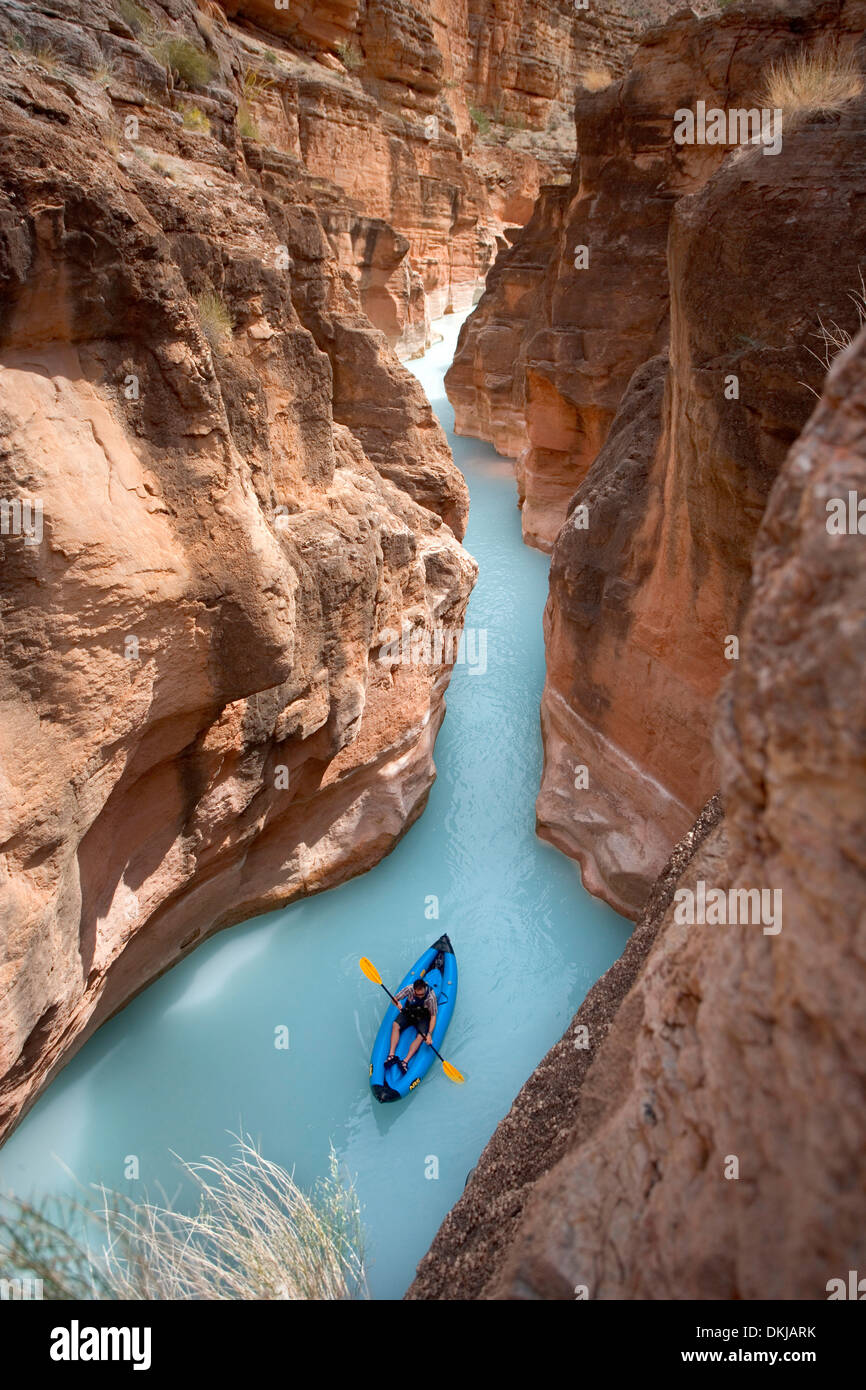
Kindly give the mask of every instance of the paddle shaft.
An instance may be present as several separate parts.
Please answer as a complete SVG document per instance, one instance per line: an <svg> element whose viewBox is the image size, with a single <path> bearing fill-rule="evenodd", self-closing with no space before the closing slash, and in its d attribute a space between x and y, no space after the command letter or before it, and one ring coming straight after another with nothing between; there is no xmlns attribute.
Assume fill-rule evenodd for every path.
<svg viewBox="0 0 866 1390"><path fill-rule="evenodd" d="M400 1012L402 1012L402 1006L396 998L391 993L382 982L381 986ZM426 1044L431 1047L437 1057L444 1063L444 1059L432 1043ZM414 1023L412 1025L422 1038L426 1037L420 1031Z"/></svg>

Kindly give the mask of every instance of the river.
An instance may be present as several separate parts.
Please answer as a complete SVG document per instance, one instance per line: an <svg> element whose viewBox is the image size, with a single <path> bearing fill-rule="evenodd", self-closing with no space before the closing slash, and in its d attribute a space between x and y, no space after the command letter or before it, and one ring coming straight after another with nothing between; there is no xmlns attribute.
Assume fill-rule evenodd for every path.
<svg viewBox="0 0 866 1390"><path fill-rule="evenodd" d="M368 1235L369 1282L374 1298L399 1298L500 1118L595 981L622 951L632 925L582 890L577 866L534 835L534 802L542 763L538 711L544 675L542 616L547 590L548 557L523 545L512 466L479 441L456 437L443 383L462 317L450 316L435 325L444 339L410 368L425 387L471 490L471 516L465 544L481 566L466 622L486 639L486 660L457 665L447 695L448 712L435 748L438 777L421 818L380 866L349 884L221 933L146 990L98 1032L56 1079L0 1153L0 1186L26 1196L69 1191L74 1182L101 1182L135 1196L158 1191L184 1202L173 1151L187 1159L232 1153L231 1134L246 1131L305 1185L327 1170L329 1140L357 1185ZM459 998L443 1052L467 1077L462 1087L449 1082L438 1065L406 1101L380 1107L369 1092L367 1062L386 997L358 971L359 955L370 957L392 989L421 950L447 930L460 967ZM138 1157L139 1180L124 1179L130 1155ZM273 1046L277 1026L288 1029L288 1049Z"/></svg>

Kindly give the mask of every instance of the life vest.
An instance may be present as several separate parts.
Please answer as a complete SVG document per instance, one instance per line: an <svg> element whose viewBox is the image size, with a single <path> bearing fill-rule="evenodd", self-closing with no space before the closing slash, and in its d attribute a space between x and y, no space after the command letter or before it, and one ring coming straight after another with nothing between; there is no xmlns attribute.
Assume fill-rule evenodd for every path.
<svg viewBox="0 0 866 1390"><path fill-rule="evenodd" d="M422 999L417 999L413 993L402 1002L402 1009L405 1016L412 1022L417 1022L430 1019L431 1015L430 1002L431 988L428 984L425 995Z"/></svg>

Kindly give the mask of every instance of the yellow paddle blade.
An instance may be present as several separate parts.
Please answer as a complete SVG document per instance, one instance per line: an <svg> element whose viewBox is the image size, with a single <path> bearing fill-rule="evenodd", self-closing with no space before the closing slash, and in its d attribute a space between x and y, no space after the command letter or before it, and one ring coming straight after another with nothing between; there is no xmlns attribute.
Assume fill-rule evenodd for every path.
<svg viewBox="0 0 866 1390"><path fill-rule="evenodd" d="M360 968L367 978L373 982L381 985L382 981L381 977L375 967L369 959L362 957L359 961Z"/></svg>
<svg viewBox="0 0 866 1390"><path fill-rule="evenodd" d="M442 1058L442 1065L446 1076L453 1081L457 1083L464 1083L465 1079L461 1073L450 1063Z"/></svg>

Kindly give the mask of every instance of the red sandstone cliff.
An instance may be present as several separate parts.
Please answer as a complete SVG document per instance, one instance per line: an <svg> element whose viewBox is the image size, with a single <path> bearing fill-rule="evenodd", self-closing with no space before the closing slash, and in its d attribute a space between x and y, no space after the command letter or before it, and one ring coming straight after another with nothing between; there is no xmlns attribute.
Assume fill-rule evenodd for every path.
<svg viewBox="0 0 866 1390"><path fill-rule="evenodd" d="M823 373L813 350L819 321L858 326L850 294L859 288L866 247L857 209L864 180L862 106L784 136L780 153L674 144L673 112L701 101L724 108L751 103L778 55L825 43L828 31L850 45L861 39L866 11L862 4L802 3L795 11L749 9L702 21L685 13L646 37L625 80L577 101L579 157L570 189L546 188L529 223L490 273L488 292L465 326L447 384L461 431L482 434L518 459L525 537L553 551L546 622L547 678L542 707L545 761L537 812L539 833L580 861L586 886L634 917L669 853L718 782L710 735L714 696L729 665L749 579L751 544L780 461L810 412ZM575 247L588 247L588 268L575 269Z"/></svg>
<svg viewBox="0 0 866 1390"><path fill-rule="evenodd" d="M547 615L548 680L544 698L545 774L538 808L542 831L581 859L585 882L639 919L625 954L590 992L565 1035L528 1080L421 1264L409 1298L820 1299L861 1260L866 1194L863 1005L866 990L864 665L866 661L866 556L856 510L866 495L866 330L824 379L818 321L857 330L856 298L866 250L859 214L866 178L862 155L866 100L862 95L831 115L802 114L773 158L752 147L732 153L700 187L677 198L669 218L670 353L654 353L635 371L555 542ZM799 43L819 18L863 42L864 8L804 6L787 16ZM726 905L724 916L688 917L687 906L712 896ZM532 256L544 276L539 217ZM713 35L705 26L678 20L696 37Z"/></svg>
<svg viewBox="0 0 866 1390"><path fill-rule="evenodd" d="M277 11L270 0L227 0L223 10L238 24L251 60L263 67L270 84L255 91L250 109L267 137L301 159L308 170L340 188L339 212L325 223L340 260L356 279L365 310L403 355L416 354L429 342L429 318L469 307L480 293L506 229L526 222L543 181L567 177L574 151L573 96L578 74L585 67L621 74L634 43L637 22L617 6L606 6L603 15L575 9L572 0L371 0L351 0L315 5L296 0Z"/></svg>
<svg viewBox="0 0 866 1390"><path fill-rule="evenodd" d="M181 87L108 5L91 5L84 24L45 18L32 6L22 44L0 46L0 439L0 496L3 500L0 797L3 953L0 971L0 1133L4 1133L95 1026L215 929L337 883L375 864L421 812L434 775L432 756L449 670L380 664L378 650L386 629L460 625L476 569L461 545L468 495L424 395L362 312L350 278L341 270L316 205L319 191L299 162L237 132L229 83L241 60L222 32L209 82L211 131L183 122L183 112L209 98ZM173 5L186 33L196 35L191 5ZM1 37L21 13L0 8ZM52 50L41 47L41 25L50 24Z"/></svg>

